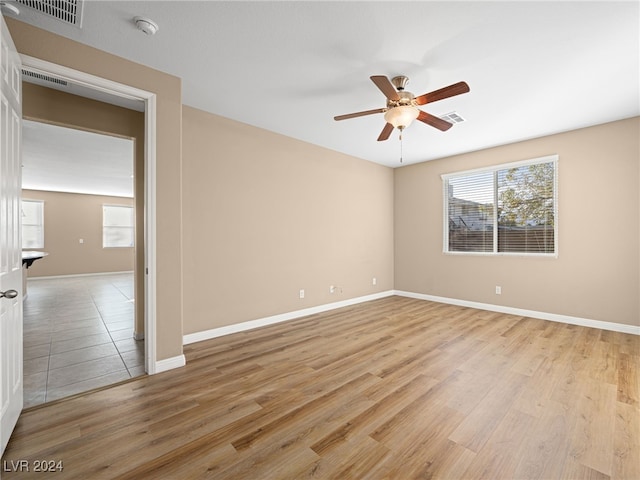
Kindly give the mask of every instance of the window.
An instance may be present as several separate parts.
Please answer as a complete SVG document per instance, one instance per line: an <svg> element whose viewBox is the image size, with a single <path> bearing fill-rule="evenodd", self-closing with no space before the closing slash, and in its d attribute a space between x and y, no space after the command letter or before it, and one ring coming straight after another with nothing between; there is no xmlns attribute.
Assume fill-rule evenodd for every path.
<svg viewBox="0 0 640 480"><path fill-rule="evenodd" d="M103 205L103 248L120 247L134 247L134 216L133 207L127 206L121 206Z"/></svg>
<svg viewBox="0 0 640 480"><path fill-rule="evenodd" d="M36 200L22 200L22 249L29 249L44 248L44 218L43 213L44 202Z"/></svg>
<svg viewBox="0 0 640 480"><path fill-rule="evenodd" d="M444 249L445 253L528 254L556 256L557 250L557 155L542 158L460 173L443 175L444 195Z"/></svg>

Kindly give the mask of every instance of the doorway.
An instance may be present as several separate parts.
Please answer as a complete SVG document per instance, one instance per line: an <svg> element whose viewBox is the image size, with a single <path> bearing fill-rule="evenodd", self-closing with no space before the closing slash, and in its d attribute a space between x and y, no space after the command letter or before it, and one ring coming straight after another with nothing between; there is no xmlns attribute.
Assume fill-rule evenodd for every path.
<svg viewBox="0 0 640 480"><path fill-rule="evenodd" d="M139 194L136 198L136 209L142 213L138 216L136 227L139 237L135 243L142 247L136 255L135 281L136 289L135 295L136 315L136 331L135 336L137 340L144 338L144 371L150 374L157 373L156 358L155 312L156 292L155 261L155 132L156 99L154 94L57 65L27 56L21 55L24 71L29 71L38 75L51 76L72 86L76 95L141 111L144 119L142 123L142 132L137 140L140 162L136 163L137 186Z"/></svg>
<svg viewBox="0 0 640 480"><path fill-rule="evenodd" d="M22 185L23 219L23 248L43 251L47 255L25 268L24 333L24 406L30 407L144 374L144 341L135 329L135 224L134 173L135 139L118 137L24 119L23 125ZM86 100L66 98L57 92L48 92L30 85L25 85L25 98L35 97L49 106L62 102L68 105ZM98 115L106 108L109 114L119 113L112 107L97 108L91 103L92 115Z"/></svg>

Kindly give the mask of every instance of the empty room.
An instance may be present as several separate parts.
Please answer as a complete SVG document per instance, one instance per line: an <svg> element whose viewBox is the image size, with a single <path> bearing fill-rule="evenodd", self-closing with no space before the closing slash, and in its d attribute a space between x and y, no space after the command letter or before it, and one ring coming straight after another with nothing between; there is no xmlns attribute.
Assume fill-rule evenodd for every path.
<svg viewBox="0 0 640 480"><path fill-rule="evenodd" d="M2 478L261 479L640 479L640 32L639 2L479 2L147 1L131 2L18 0L3 3L0 219ZM129 295L135 298L135 327L121 330L114 348L92 350L91 362L103 366L124 355L117 343L145 341L136 354L135 375L63 391L35 403L30 392L33 352L28 343L42 318L29 313L40 279L32 279L57 257L48 239L35 250L52 251L25 270L22 231L33 224L20 202L37 199L38 189L21 189L29 163L21 152L32 120L135 138L135 192L126 203L134 210ZM106 295L96 306L106 333L116 331L108 313L121 309ZM134 113L136 133L124 133L125 119L104 127L111 108ZM99 173L113 166L107 158L66 161ZM39 377L56 380L57 358L42 356ZM61 281L83 283L82 269L54 273ZM44 304L43 315L67 326L67 313L52 314ZM85 382L77 369L65 370L71 384ZM38 345L52 352L58 331ZM88 238L68 231L76 250ZM70 358L86 347L69 341ZM26 76L45 82L35 89ZM101 270L121 271L115 262Z"/></svg>

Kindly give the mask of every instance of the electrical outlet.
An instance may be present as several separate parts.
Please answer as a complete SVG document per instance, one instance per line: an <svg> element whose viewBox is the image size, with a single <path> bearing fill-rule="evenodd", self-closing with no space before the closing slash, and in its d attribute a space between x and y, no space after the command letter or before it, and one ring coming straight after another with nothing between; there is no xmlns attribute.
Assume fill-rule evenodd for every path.
<svg viewBox="0 0 640 480"><path fill-rule="evenodd" d="M329 288L329 292L332 294L336 293L335 292L336 287L333 285L332 284Z"/></svg>
<svg viewBox="0 0 640 480"><path fill-rule="evenodd" d="M375 285L373 286L377 285L377 279L378 278L374 277L372 279L372 285Z"/></svg>
<svg viewBox="0 0 640 480"><path fill-rule="evenodd" d="M304 299L305 297L305 291L304 289L300 289L299 292L299 297L300 299Z"/></svg>
<svg viewBox="0 0 640 480"><path fill-rule="evenodd" d="M495 293L498 295L502 294L501 293L501 286L496 286L495 289Z"/></svg>
<svg viewBox="0 0 640 480"><path fill-rule="evenodd" d="M84 243L84 239L80 238L79 241L80 244L83 244Z"/></svg>

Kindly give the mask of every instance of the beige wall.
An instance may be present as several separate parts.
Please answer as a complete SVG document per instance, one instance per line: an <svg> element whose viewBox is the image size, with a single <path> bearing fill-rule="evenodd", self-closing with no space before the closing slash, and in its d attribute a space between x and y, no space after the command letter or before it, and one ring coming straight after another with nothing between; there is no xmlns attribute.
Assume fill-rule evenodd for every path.
<svg viewBox="0 0 640 480"><path fill-rule="evenodd" d="M144 269L145 254L144 247L144 113L123 108L24 82L23 87L23 117L28 119L124 137L133 139L134 143L135 171L134 182L136 213L135 283L136 313L136 334L144 333L144 284L145 280Z"/></svg>
<svg viewBox="0 0 640 480"><path fill-rule="evenodd" d="M632 325L640 325L640 239L640 148L638 138L640 119L630 119L396 169L395 174L395 289L449 298ZM443 255L443 202L441 174L550 155L559 154L558 226L559 254L558 259L496 256ZM495 295L495 285L502 286L502 295Z"/></svg>
<svg viewBox="0 0 640 480"><path fill-rule="evenodd" d="M31 26L17 20L7 18L6 21L18 52L156 94L157 103L156 178L157 197L156 210L157 263L156 267L157 289L156 328L156 360L173 358L182 354L182 277L181 253L182 248L181 221L181 79L138 64Z"/></svg>
<svg viewBox="0 0 640 480"><path fill-rule="evenodd" d="M639 219L638 118L393 170L186 107L182 111L180 79L12 20L6 20L19 52L157 94L157 360L172 358L182 353L182 334L194 332L392 289L402 290L621 323L638 324ZM560 154L560 255L558 259L453 256L442 254L442 199L440 174L551 154ZM342 293L328 294L330 284L342 287ZM596 219L606 219L605 228L593 229ZM495 284L504 287L500 298L494 294ZM306 299L297 298L300 288L306 289ZM378 286L371 285L372 276L378 277Z"/></svg>
<svg viewBox="0 0 640 480"><path fill-rule="evenodd" d="M35 262L28 270L29 277L132 271L134 266L134 248L102 248L102 205L133 205L133 199L129 198L29 190L23 190L23 199L44 201L44 249L49 255ZM83 238L83 244L78 242Z"/></svg>
<svg viewBox="0 0 640 480"><path fill-rule="evenodd" d="M389 290L393 287L393 170L388 168L187 107L183 107L184 242L185 334ZM342 287L342 292L328 293L331 284ZM299 289L305 289L305 299L299 299ZM372 277L377 277L377 286L372 285Z"/></svg>

